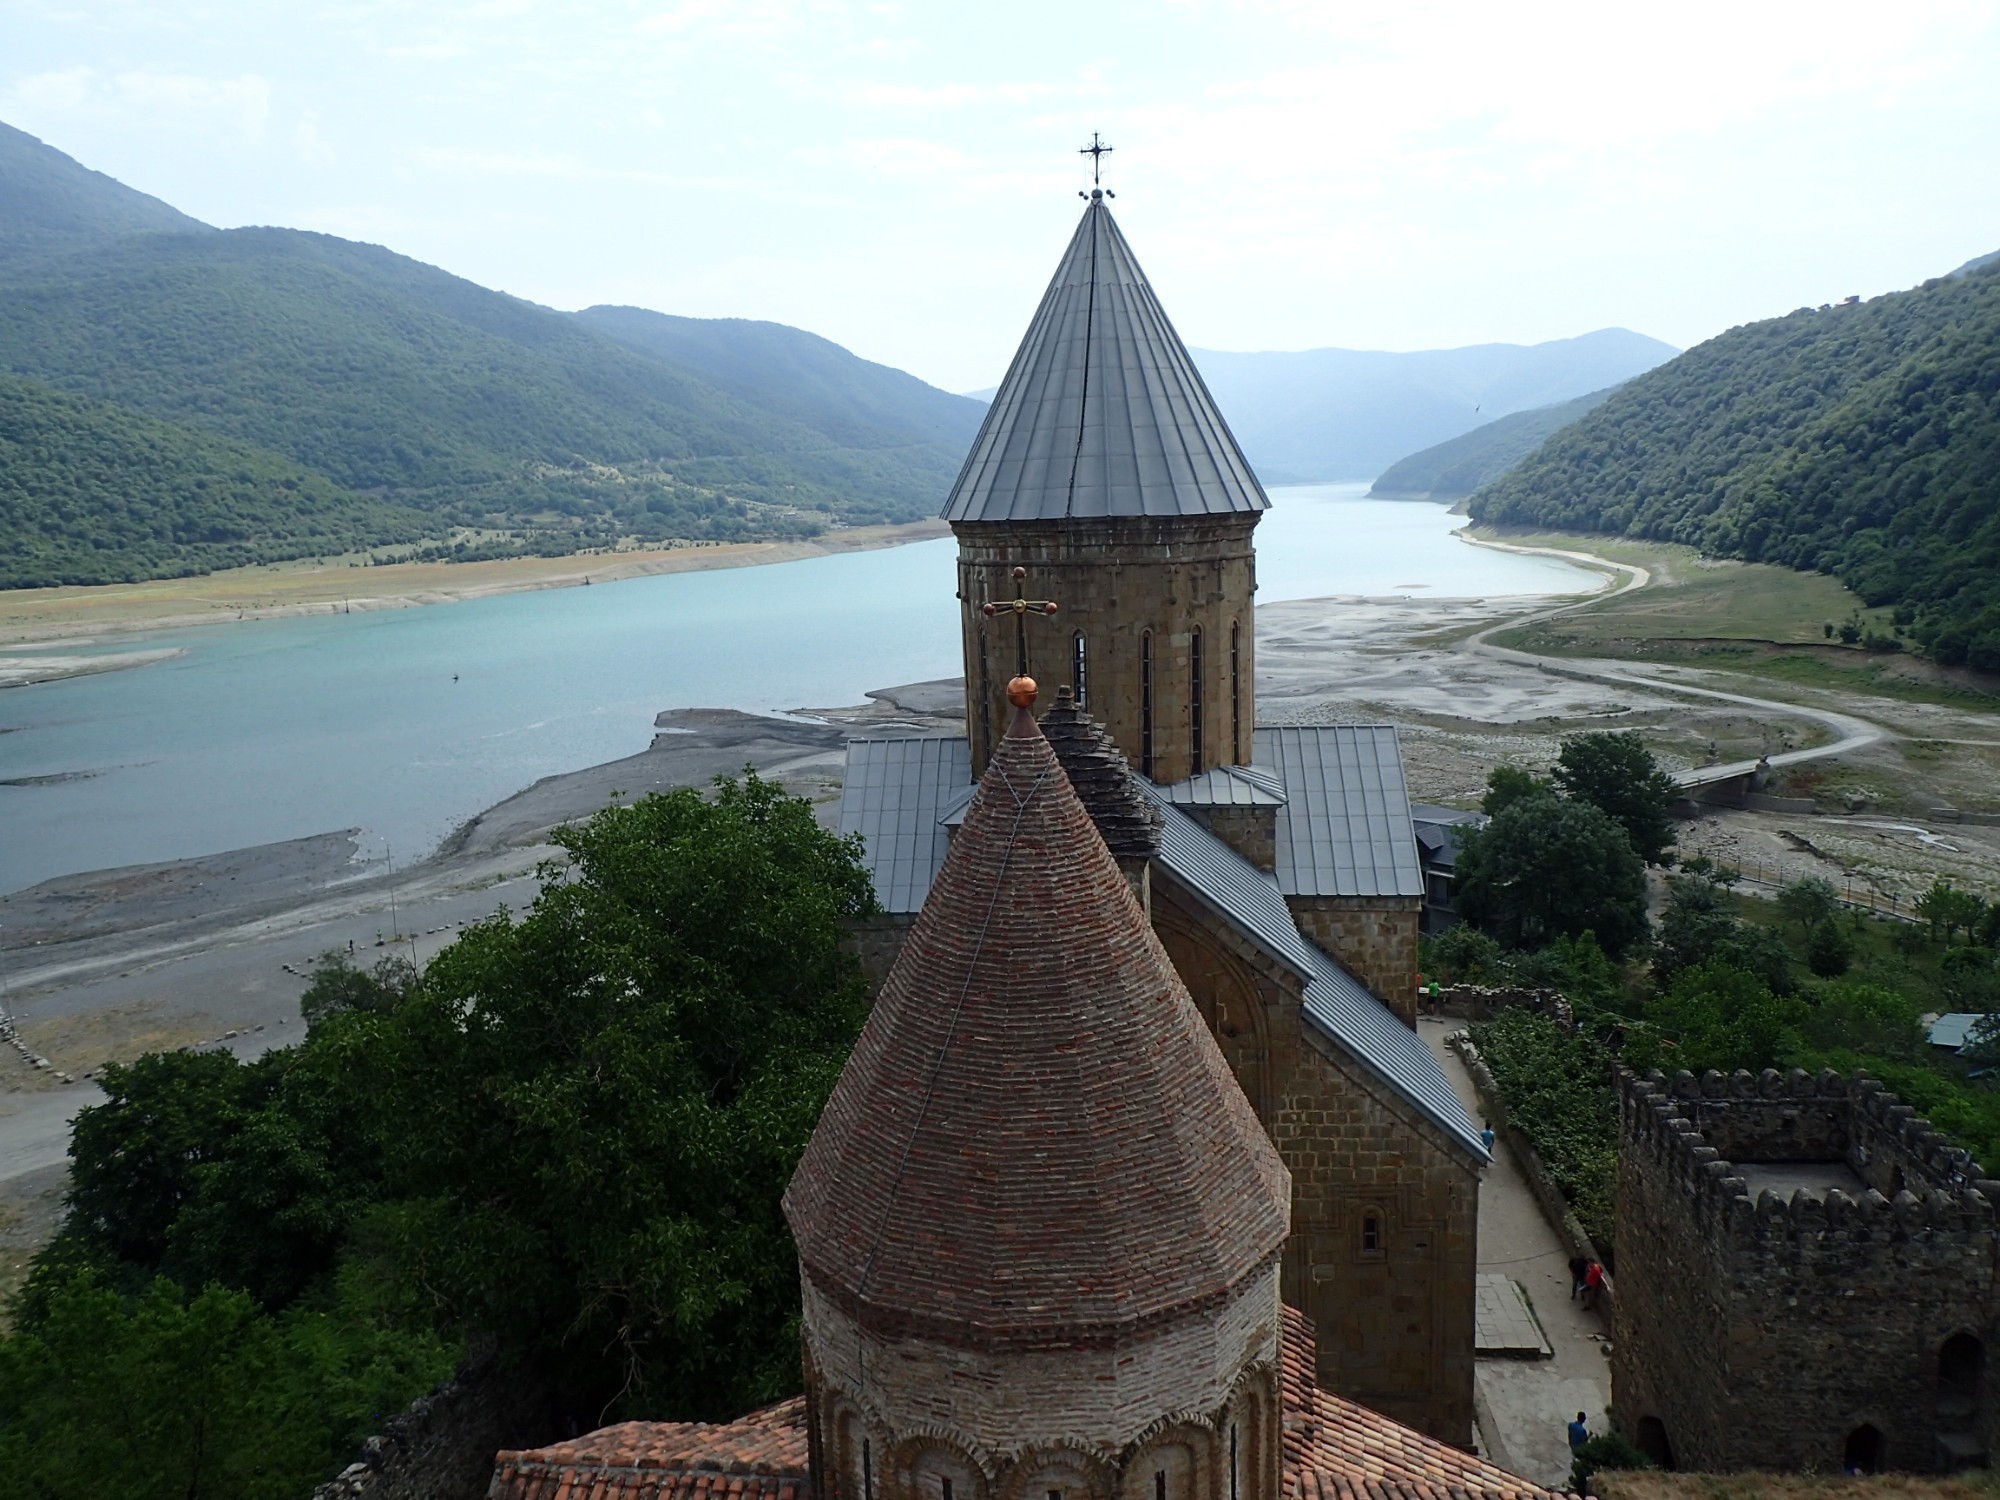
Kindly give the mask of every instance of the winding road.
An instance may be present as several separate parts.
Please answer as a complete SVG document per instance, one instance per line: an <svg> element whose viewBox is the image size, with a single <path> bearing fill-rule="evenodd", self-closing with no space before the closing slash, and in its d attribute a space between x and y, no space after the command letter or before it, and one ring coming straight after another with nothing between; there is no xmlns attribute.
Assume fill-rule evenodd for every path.
<svg viewBox="0 0 2000 1500"><path fill-rule="evenodd" d="M1832 730L1837 738L1825 744L1769 756L1764 764L1775 767L1837 756L1896 736L1893 730L1851 714L1698 686L1674 679L1685 669L1597 659L1556 660L1493 644L1490 637L1501 631L1539 623L1648 586L1652 578L1648 569L1578 551L1513 545L1460 534L1460 539L1471 545L1527 555L1551 556L1624 575L1621 583L1608 594L1596 595L1495 623L1466 638L1463 649L1552 675L1613 683L1736 705L1774 714L1812 720ZM1673 774L1677 783L1689 789L1754 774L1760 762L1748 760L1689 768Z"/></svg>

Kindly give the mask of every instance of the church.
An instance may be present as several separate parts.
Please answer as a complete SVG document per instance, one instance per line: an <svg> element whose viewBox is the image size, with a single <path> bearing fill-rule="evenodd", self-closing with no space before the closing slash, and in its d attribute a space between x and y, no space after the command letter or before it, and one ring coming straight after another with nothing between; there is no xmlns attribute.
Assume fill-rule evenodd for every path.
<svg viewBox="0 0 2000 1500"><path fill-rule="evenodd" d="M1042 683L1045 726L1293 1180L1293 1228L1283 1256L1284 1298L1317 1324L1319 1383L1450 1443L1471 1441L1477 1186L1486 1155L1477 1131L1415 1027L1416 945L1425 889L1396 734L1392 726L1256 726L1253 532L1269 503L1099 192L1090 199L943 509L957 539L967 736L858 740L850 747L839 829L862 836L884 914L863 937L870 978L882 977L924 901L1007 716L1006 680L1020 674ZM1065 748L1100 727L1112 754L1086 775ZM1086 783L1137 802L1118 817Z"/></svg>
<svg viewBox="0 0 2000 1500"><path fill-rule="evenodd" d="M1275 1500L1355 1495L1528 1497L1547 1493L1471 1455L1478 1133L1414 1026L1416 933L1423 891L1396 736L1388 726L1257 727L1254 692L1254 528L1268 503L1098 191L1094 193L945 506L959 549L967 735L853 741L839 826L862 837L884 914L859 936L876 1003L784 1199L802 1270L804 1396L726 1424L627 1423L544 1449L499 1455L494 1500L723 1493L786 1500Z"/></svg>

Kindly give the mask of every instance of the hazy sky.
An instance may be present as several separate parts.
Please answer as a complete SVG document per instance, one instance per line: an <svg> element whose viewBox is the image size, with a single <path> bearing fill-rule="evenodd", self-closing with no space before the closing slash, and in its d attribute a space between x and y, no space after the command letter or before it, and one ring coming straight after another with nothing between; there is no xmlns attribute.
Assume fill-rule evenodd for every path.
<svg viewBox="0 0 2000 1500"><path fill-rule="evenodd" d="M1071 230L1088 169L1074 150L1101 129L1120 220L1187 341L1224 349L1409 348L1557 338L1615 323L1686 345L1753 317L1909 285L2000 246L2000 3L1499 3L1122 3L850 4L827 0L414 0L148 0L5 0L0 7L0 118L213 224L277 223L375 241L489 285L563 308L606 302L792 322L955 390L995 383Z"/></svg>

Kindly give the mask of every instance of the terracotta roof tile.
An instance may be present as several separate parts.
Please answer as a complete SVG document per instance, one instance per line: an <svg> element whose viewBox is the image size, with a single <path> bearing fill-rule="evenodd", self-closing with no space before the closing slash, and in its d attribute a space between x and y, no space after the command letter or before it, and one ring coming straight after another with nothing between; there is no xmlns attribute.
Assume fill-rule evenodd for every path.
<svg viewBox="0 0 2000 1500"><path fill-rule="evenodd" d="M982 1350L1116 1339L1151 1319L1181 1315L1226 1294L1280 1249L1289 1227L1289 1177L1039 727L1023 710L1000 743L788 1190L784 1202L806 1274L850 1315L889 1338L916 1334Z"/></svg>
<svg viewBox="0 0 2000 1500"><path fill-rule="evenodd" d="M803 1398L795 1398L726 1424L628 1422L542 1449L498 1454L489 1500L812 1500ZM1283 1462L1286 1500L1559 1500L1552 1492L1341 1397L1319 1390L1314 1383L1314 1332L1306 1317L1286 1307L1282 1337Z"/></svg>
<svg viewBox="0 0 2000 1500"><path fill-rule="evenodd" d="M488 1500L811 1500L804 1399L794 1398L726 1424L627 1422L544 1448L498 1453Z"/></svg>
<svg viewBox="0 0 2000 1500"><path fill-rule="evenodd" d="M1466 1500L1554 1500L1556 1493L1315 1386L1315 1339L1309 1319L1287 1306L1282 1335L1282 1394L1284 1461L1287 1500Z"/></svg>

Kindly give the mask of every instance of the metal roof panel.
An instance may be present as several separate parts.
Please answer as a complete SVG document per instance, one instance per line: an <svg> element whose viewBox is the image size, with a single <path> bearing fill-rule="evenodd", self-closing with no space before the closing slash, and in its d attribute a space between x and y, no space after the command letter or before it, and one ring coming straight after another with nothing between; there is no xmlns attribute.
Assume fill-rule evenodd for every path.
<svg viewBox="0 0 2000 1500"><path fill-rule="evenodd" d="M1088 206L987 413L942 513L947 520L998 521L1117 516L1178 516L1262 511L1270 503L1102 199Z"/></svg>

